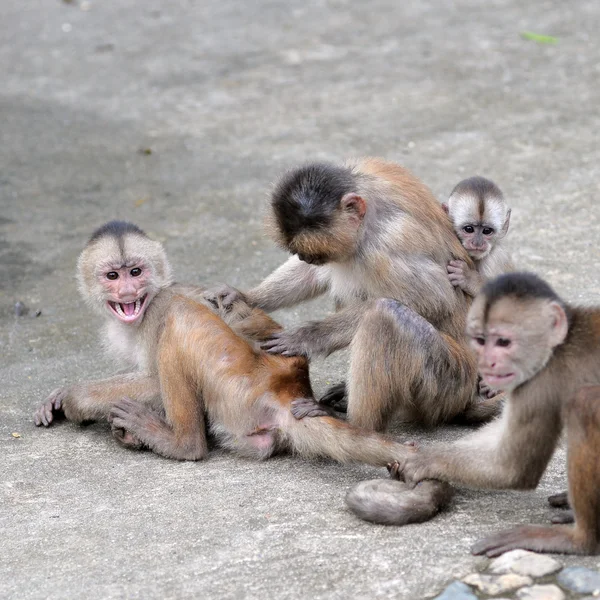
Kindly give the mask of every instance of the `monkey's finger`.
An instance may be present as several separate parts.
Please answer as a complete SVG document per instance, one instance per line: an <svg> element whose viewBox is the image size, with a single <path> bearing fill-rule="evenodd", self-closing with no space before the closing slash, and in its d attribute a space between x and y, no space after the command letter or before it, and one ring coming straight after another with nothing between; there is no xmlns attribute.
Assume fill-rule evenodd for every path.
<svg viewBox="0 0 600 600"><path fill-rule="evenodd" d="M448 264L448 268L452 267L461 269L462 270L466 265L467 264L463 261L459 260L450 260Z"/></svg>
<svg viewBox="0 0 600 600"><path fill-rule="evenodd" d="M449 265L448 264L447 269L448 274L463 274L463 270L462 267L456 267Z"/></svg>
<svg viewBox="0 0 600 600"><path fill-rule="evenodd" d="M551 519L552 524L570 524L575 522L574 513L569 510L563 512L560 514L554 515Z"/></svg>

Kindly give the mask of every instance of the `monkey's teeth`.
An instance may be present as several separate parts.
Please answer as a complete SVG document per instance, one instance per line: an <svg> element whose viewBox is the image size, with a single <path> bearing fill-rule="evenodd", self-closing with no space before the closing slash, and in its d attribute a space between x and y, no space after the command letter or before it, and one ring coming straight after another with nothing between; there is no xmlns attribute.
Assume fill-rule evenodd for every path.
<svg viewBox="0 0 600 600"><path fill-rule="evenodd" d="M141 306L141 299L137 299L135 303L134 314L138 314L140 310Z"/></svg>
<svg viewBox="0 0 600 600"><path fill-rule="evenodd" d="M120 303L115 303L115 308L117 313L121 316L125 318L126 316L121 307Z"/></svg>

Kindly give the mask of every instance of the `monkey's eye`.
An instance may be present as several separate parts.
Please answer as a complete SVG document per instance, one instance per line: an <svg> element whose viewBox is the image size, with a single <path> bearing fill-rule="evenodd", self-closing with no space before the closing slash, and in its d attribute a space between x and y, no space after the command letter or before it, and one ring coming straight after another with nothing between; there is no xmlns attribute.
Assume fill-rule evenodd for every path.
<svg viewBox="0 0 600 600"><path fill-rule="evenodd" d="M117 272L113 271L106 273L106 278L110 280L114 280L118 279L119 275Z"/></svg>
<svg viewBox="0 0 600 600"><path fill-rule="evenodd" d="M470 225L468 225L463 227L463 231L470 234L473 233L474 233L474 227Z"/></svg>
<svg viewBox="0 0 600 600"><path fill-rule="evenodd" d="M509 347L511 344L511 340L507 338L500 338L496 341L496 345L500 347Z"/></svg>
<svg viewBox="0 0 600 600"><path fill-rule="evenodd" d="M494 233L494 229L489 227L485 227L484 229L483 227L482 233L485 235L490 235Z"/></svg>
<svg viewBox="0 0 600 600"><path fill-rule="evenodd" d="M484 346L485 344L485 338L483 337L476 337L472 339L476 342L475 343L481 346Z"/></svg>
<svg viewBox="0 0 600 600"><path fill-rule="evenodd" d="M138 277L140 274L141 276L142 271L141 269L136 267L136 268L131 269L130 274L133 277Z"/></svg>

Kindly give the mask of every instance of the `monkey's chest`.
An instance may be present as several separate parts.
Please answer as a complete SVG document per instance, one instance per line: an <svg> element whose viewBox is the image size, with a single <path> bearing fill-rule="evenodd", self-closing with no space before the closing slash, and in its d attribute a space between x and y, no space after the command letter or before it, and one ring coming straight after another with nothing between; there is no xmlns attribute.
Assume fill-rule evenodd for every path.
<svg viewBox="0 0 600 600"><path fill-rule="evenodd" d="M376 284L370 280L371 278L365 269L348 268L337 266L331 268L330 289L330 294L336 301L343 305L351 304L356 301L362 301L366 300L373 295L371 292Z"/></svg>
<svg viewBox="0 0 600 600"><path fill-rule="evenodd" d="M143 346L138 339L137 332L132 330L117 326L108 326L106 334L107 351L113 360L117 362L120 368L126 369L131 368L142 370L148 370L148 360L147 353L142 350Z"/></svg>

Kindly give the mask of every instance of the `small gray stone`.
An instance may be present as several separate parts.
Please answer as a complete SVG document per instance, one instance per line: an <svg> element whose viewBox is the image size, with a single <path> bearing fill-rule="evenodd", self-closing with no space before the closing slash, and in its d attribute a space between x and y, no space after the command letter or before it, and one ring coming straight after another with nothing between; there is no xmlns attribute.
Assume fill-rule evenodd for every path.
<svg viewBox="0 0 600 600"><path fill-rule="evenodd" d="M530 577L509 573L510 574L498 575L472 574L464 578L463 581L468 584L479 589L482 592L489 595L495 595L512 591L524 586L530 585L534 582Z"/></svg>
<svg viewBox="0 0 600 600"><path fill-rule="evenodd" d="M506 553L491 563L488 570L496 574L502 574L511 572L535 578L543 577L559 571L562 567L561 563L553 558L546 556L523 550L515 550Z"/></svg>
<svg viewBox="0 0 600 600"><path fill-rule="evenodd" d="M558 581L560 585L572 591L580 593L586 593L596 595L600 594L600 573L596 571L582 567L570 567L563 570L558 576Z"/></svg>
<svg viewBox="0 0 600 600"><path fill-rule="evenodd" d="M21 301L17 301L14 306L14 312L17 317L25 316L29 313L29 308Z"/></svg>
<svg viewBox="0 0 600 600"><path fill-rule="evenodd" d="M522 588L517 592L516 597L519 600L565 600L565 594L555 585L535 585L530 587Z"/></svg>
<svg viewBox="0 0 600 600"><path fill-rule="evenodd" d="M455 581L447 587L440 595L436 596L433 600L477 600L477 597L472 592L469 586L459 581Z"/></svg>

